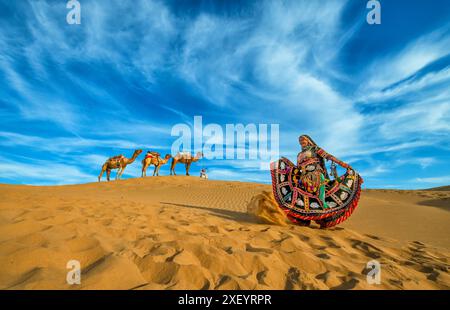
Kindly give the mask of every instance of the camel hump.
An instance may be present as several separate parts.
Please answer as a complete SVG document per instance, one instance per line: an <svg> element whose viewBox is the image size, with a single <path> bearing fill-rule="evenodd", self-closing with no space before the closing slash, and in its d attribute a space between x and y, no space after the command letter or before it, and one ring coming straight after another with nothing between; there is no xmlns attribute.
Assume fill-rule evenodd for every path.
<svg viewBox="0 0 450 310"><path fill-rule="evenodd" d="M118 155L117 155L109 158L108 161L117 161L123 158L125 156L122 154Z"/></svg>
<svg viewBox="0 0 450 310"><path fill-rule="evenodd" d="M157 152L152 151L148 151L146 155L146 158L159 157L160 157L160 154Z"/></svg>
<svg viewBox="0 0 450 310"><path fill-rule="evenodd" d="M189 158L191 157L191 153L186 151L181 151L183 152L179 152L180 156L182 157Z"/></svg>

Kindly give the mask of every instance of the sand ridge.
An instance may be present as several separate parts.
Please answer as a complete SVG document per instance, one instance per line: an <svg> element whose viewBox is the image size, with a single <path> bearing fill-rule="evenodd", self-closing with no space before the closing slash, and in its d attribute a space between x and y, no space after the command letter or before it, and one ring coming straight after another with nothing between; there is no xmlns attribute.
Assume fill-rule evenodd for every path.
<svg viewBox="0 0 450 310"><path fill-rule="evenodd" d="M424 201L449 198L426 191L431 197L420 197L419 193L363 191L361 204L345 225L325 230L288 224L283 226L264 223L254 215L247 213L247 207L254 197L270 190L270 186L262 184L205 180L194 177L152 177L81 185L42 187L11 185L0 185L0 289L450 289L449 241L441 236L441 232L448 234L449 212L443 207L420 205ZM403 233L392 233L389 224L385 230L379 220L404 211L408 204L415 210L423 210L433 225L427 228L428 234L415 235L422 211L411 212L407 221L398 226L409 235L405 239ZM80 260L82 269L81 284L71 286L66 283L66 262L72 259ZM382 264L382 281L380 285L371 285L366 282L367 262L374 259ZM404 202L400 207L394 207L396 198Z"/></svg>

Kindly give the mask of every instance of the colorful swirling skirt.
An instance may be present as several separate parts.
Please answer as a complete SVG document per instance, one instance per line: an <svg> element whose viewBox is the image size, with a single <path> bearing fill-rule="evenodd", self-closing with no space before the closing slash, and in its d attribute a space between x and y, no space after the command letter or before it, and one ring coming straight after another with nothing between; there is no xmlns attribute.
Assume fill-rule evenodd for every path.
<svg viewBox="0 0 450 310"><path fill-rule="evenodd" d="M319 224L321 228L333 227L347 219L358 205L363 179L353 170L348 170L344 175L340 176L335 180L326 180L325 187L325 195L320 198L318 194L309 192L299 183L301 171L289 160L283 157L279 160L271 163L271 170L273 193L278 205L285 211L288 218L293 222L300 225L307 225L312 220Z"/></svg>

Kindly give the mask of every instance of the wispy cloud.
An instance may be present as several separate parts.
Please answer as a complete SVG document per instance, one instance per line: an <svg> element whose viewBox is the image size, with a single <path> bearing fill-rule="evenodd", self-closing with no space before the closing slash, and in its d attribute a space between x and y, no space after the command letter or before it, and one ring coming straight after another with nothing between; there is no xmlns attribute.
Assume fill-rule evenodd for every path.
<svg viewBox="0 0 450 310"><path fill-rule="evenodd" d="M146 144L138 144L132 141L126 140L87 139L76 137L66 137L44 138L36 136L31 136L8 132L0 132L0 145L7 146L28 146L35 149L59 153L68 153L80 151L95 147L96 148L130 149L129 150L147 147L154 149L163 148L161 146Z"/></svg>
<svg viewBox="0 0 450 310"><path fill-rule="evenodd" d="M368 82L362 85L363 92L372 89L383 89L397 82L405 79L431 63L442 57L446 56L449 52L448 47L450 44L450 23L444 26L412 40L400 50L395 50L374 60L370 67L364 72L365 76L369 77Z"/></svg>
<svg viewBox="0 0 450 310"><path fill-rule="evenodd" d="M414 182L422 183L435 184L449 184L450 182L450 175L448 175L446 176L429 177L423 178L418 178L414 179Z"/></svg>
<svg viewBox="0 0 450 310"><path fill-rule="evenodd" d="M5 158L1 158L0 169L2 172L2 180L17 180L17 175L21 176L22 180L18 182L22 184L72 184L89 182L93 182L96 180L94 175L83 172L77 166L57 163L54 163L50 161L38 161L22 162L12 161Z"/></svg>
<svg viewBox="0 0 450 310"><path fill-rule="evenodd" d="M404 170L410 179L434 178L432 167L450 152L449 140L450 130L449 55L450 31L445 8L437 9L420 4L415 10L427 10L428 14L435 13L435 24L426 24L401 34L401 46L387 44L371 52L369 57L359 57L374 40L365 25L364 8L350 1L259 1L221 5L216 4L182 3L190 9L180 10L171 2L138 0L130 2L107 0L83 2L82 25L72 26L65 23L65 2L43 1L2 1L2 5L14 14L0 21L0 117L0 143L3 155L14 154L16 161L2 163L9 174L1 179L19 182L38 179L41 167L33 169L24 156L49 162L41 164L75 176L72 180L87 180L90 173L95 174L102 158L140 148L168 151L174 138L170 136L172 126L181 122L191 125L193 115L203 115L205 122L224 123L274 123L280 125L280 154L294 160L299 150L297 139L301 133L309 134L325 149L364 172L367 184L380 184L379 178L384 177L387 184L410 184L392 170L393 166L405 168L402 156L407 156L412 166L420 167L420 176L415 169ZM260 170L260 161L204 161L203 165L210 165L211 177L270 182L269 173ZM54 172L44 182L65 183L69 178ZM390 36L390 20L384 20L382 26L369 28ZM129 177L139 174L138 164L126 170ZM363 59L357 66L351 63L354 58ZM84 161L80 168L75 164L76 160Z"/></svg>

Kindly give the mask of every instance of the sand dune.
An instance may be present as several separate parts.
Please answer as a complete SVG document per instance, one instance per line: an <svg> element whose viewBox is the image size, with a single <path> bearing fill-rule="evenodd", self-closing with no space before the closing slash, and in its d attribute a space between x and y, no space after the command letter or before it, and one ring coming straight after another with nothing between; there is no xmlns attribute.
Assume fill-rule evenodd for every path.
<svg viewBox="0 0 450 310"><path fill-rule="evenodd" d="M270 185L205 180L193 177L177 176L140 179L57 187L44 187L0 185L0 289L450 289L449 263L450 253L449 201L450 191L411 191L369 190L363 192L360 205L353 216L340 227L325 230L287 225L274 225L247 212L247 207L254 197L270 190ZM81 285L70 286L66 282L66 263L73 258L81 262ZM366 282L366 262L377 259L382 265L381 285L372 285ZM264 214L267 218L276 215L276 209Z"/></svg>

